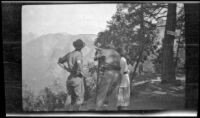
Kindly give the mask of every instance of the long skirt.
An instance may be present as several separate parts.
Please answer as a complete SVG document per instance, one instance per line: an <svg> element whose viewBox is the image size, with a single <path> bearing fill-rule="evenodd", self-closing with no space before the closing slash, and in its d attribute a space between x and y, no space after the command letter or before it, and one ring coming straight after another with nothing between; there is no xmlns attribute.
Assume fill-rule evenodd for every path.
<svg viewBox="0 0 200 118"><path fill-rule="evenodd" d="M122 77L122 80L118 90L118 99L117 106L129 106L130 102L130 81L128 75L129 74L125 75Z"/></svg>

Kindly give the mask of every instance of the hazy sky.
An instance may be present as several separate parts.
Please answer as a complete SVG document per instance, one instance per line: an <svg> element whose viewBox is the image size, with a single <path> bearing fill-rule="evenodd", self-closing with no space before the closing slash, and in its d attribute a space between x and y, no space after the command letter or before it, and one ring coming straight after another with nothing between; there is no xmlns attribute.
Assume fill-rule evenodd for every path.
<svg viewBox="0 0 200 118"><path fill-rule="evenodd" d="M27 33L32 32L38 34L38 35L50 33L55 33L64 32L72 34L96 34L101 31L102 31L106 28L107 22L107 21L111 19L112 15L116 12L116 4L75 4L73 5L31 5L23 6L22 9L22 33Z"/></svg>

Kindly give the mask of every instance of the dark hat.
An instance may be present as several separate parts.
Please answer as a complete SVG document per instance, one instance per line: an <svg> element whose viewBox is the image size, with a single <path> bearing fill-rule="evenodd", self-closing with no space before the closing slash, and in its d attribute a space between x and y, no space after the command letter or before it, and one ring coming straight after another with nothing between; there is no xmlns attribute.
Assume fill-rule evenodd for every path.
<svg viewBox="0 0 200 118"><path fill-rule="evenodd" d="M81 39L77 39L77 40L73 42L73 46L77 49L82 49L85 45L85 44Z"/></svg>

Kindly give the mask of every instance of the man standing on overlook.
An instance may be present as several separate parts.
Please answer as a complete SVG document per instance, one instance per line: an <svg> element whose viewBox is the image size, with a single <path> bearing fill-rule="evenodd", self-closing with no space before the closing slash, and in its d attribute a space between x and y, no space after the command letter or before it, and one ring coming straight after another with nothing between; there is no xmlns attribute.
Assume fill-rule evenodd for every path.
<svg viewBox="0 0 200 118"><path fill-rule="evenodd" d="M84 92L84 88L83 65L83 56L81 51L85 44L81 39L77 39L77 40L73 42L73 45L75 49L74 51L70 52L63 57L61 58L59 58L58 63L60 65L70 73L66 82L66 86L68 95L69 95L66 101L66 102L71 104L73 108L74 112L75 111L79 110L80 106L83 104L85 91ZM67 62L67 66L64 65L65 62Z"/></svg>

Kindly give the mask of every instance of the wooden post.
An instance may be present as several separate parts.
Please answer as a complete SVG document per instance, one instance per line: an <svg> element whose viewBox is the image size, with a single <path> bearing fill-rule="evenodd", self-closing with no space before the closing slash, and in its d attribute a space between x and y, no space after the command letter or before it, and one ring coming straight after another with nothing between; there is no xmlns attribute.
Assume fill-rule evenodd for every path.
<svg viewBox="0 0 200 118"><path fill-rule="evenodd" d="M95 104L97 104L97 101L98 89L99 76L100 70L100 61L98 57L97 62L98 60L97 72L97 76L96 87L96 91Z"/></svg>

